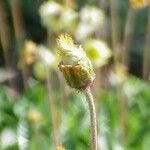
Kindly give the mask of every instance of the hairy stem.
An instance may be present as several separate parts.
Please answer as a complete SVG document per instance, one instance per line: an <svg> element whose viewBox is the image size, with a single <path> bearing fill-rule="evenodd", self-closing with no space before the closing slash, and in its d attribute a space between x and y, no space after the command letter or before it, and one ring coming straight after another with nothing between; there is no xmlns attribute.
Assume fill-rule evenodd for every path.
<svg viewBox="0 0 150 150"><path fill-rule="evenodd" d="M96 110L94 102L93 96L91 92L91 90L92 89L88 88L83 91L86 97L87 102L88 102L90 114L91 128L92 143L92 150L97 150L97 129L96 114Z"/></svg>

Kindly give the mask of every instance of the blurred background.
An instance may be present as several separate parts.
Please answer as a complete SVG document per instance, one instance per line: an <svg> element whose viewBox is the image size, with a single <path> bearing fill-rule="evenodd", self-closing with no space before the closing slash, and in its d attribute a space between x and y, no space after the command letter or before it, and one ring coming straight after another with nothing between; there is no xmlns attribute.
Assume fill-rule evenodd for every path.
<svg viewBox="0 0 150 150"><path fill-rule="evenodd" d="M90 150L90 121L88 107L84 95L78 91L69 88L58 68L60 61L57 51L57 44L56 39L62 33L67 33L71 35L77 44L81 44L87 55L91 60L96 74L96 78L92 86L92 92L94 96L97 111L98 133L98 145L100 150L150 150L150 66L150 4L149 0L56 0L0 0L0 150Z"/></svg>

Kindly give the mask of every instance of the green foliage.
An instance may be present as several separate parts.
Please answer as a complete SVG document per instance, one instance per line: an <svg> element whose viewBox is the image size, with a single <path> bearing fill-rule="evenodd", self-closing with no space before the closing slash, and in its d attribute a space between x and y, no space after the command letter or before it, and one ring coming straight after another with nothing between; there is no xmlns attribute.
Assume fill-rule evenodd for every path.
<svg viewBox="0 0 150 150"><path fill-rule="evenodd" d="M48 148L52 149L52 143L53 131L51 119L50 109L49 105L47 101L47 92L45 88L41 83L35 82L31 87L20 95L17 99L13 98L9 93L7 88L1 86L0 91L0 134L5 129L11 127L15 131L16 135L21 134L25 138L27 138L27 146L29 150L33 150L37 147L41 150L47 150ZM127 95L127 103L128 107L127 118L127 127L126 150L149 150L150 132L150 120L149 122L150 114L150 95L149 91L150 89L150 85L146 83L141 80L131 76L128 80L125 85L125 92ZM77 150L90 149L89 128L89 122L87 106L86 102L82 94L74 91L68 97L65 101L63 106L63 110L61 112L60 106L56 106L58 113L62 115L61 131L59 135L63 143L67 150ZM101 135L106 140L107 146L105 149L115 149L116 145L119 144L119 111L117 105L117 97L114 89L109 91L102 91L99 97L97 102L98 122L99 123L98 128ZM33 122L29 122L27 115L30 108L36 108L42 115L42 120L34 124ZM53 92L53 96L57 95L57 100L58 99L62 98L58 96L60 91L55 89ZM16 144L11 146L8 150L18 149ZM17 129L20 128L21 124L23 126L20 134Z"/></svg>

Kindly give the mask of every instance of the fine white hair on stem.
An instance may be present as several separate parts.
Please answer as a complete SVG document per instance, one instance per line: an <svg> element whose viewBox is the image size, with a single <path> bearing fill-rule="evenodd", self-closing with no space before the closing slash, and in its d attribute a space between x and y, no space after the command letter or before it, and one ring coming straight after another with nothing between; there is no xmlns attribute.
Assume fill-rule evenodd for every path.
<svg viewBox="0 0 150 150"><path fill-rule="evenodd" d="M83 91L86 97L87 102L89 107L90 114L91 128L92 144L91 142L92 146L92 150L97 150L97 125L96 114L96 110L94 102L93 96L91 92L91 90L92 89L88 88Z"/></svg>

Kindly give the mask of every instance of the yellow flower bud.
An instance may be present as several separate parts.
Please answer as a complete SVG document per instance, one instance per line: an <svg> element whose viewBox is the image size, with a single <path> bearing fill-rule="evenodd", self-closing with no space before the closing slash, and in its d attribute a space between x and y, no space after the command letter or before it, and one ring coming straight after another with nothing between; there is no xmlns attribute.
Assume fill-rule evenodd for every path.
<svg viewBox="0 0 150 150"><path fill-rule="evenodd" d="M95 72L94 74L93 68L91 62L88 57L87 57L85 52L80 45L75 45L73 39L67 34L61 34L57 40L58 45L59 53L62 59L61 63L59 64L59 68L60 70L63 74L69 86L73 87L71 88L81 89L85 89L91 85L95 77Z"/></svg>
<svg viewBox="0 0 150 150"><path fill-rule="evenodd" d="M27 116L28 120L32 122L33 123L40 123L42 119L42 116L41 111L40 113L37 109L33 108L29 110Z"/></svg>
<svg viewBox="0 0 150 150"><path fill-rule="evenodd" d="M145 7L149 5L150 3L150 1L148 0L130 0L130 4L133 9L140 9Z"/></svg>
<svg viewBox="0 0 150 150"><path fill-rule="evenodd" d="M19 67L21 68L26 65L30 65L36 61L37 57L37 46L34 42L30 41L26 41L24 44L23 48L21 49L21 53L19 63Z"/></svg>
<svg viewBox="0 0 150 150"><path fill-rule="evenodd" d="M64 150L66 149L62 146L60 145L56 147L56 150Z"/></svg>

